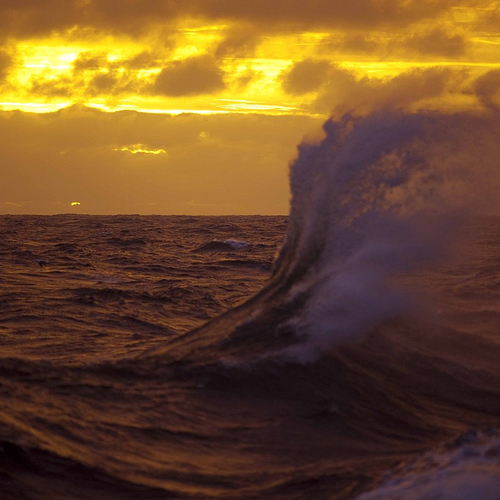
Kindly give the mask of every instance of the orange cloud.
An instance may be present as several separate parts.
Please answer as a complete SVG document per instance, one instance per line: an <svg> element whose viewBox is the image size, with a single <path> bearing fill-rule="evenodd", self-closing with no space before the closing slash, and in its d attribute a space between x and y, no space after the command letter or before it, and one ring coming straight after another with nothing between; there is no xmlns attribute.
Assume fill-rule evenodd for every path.
<svg viewBox="0 0 500 500"><path fill-rule="evenodd" d="M149 50L145 50L121 62L121 65L129 69L133 70L137 70L155 68L160 65L160 57Z"/></svg>
<svg viewBox="0 0 500 500"><path fill-rule="evenodd" d="M109 63L107 59L107 53L101 53L97 54L90 52L84 52L79 54L77 58L73 62L73 69L76 74L83 71L101 70L100 69L109 67Z"/></svg>
<svg viewBox="0 0 500 500"><path fill-rule="evenodd" d="M153 82L153 76L148 78L140 75L141 70L150 69L159 63L159 57L148 51L139 52L128 58L113 60L109 60L108 53L102 52L85 51L79 54L72 63L73 71L55 77L48 72L40 75L33 75L28 84L29 92L34 95L49 97L66 97L78 100L84 97L101 96L115 96L127 93L147 94Z"/></svg>
<svg viewBox="0 0 500 500"><path fill-rule="evenodd" d="M185 0L181 2L170 2L163 0L126 0L118 3L114 0L50 0L43 2L36 0L24 0L19 2L5 1L0 4L0 31L5 36L42 36L75 28L89 28L134 36L147 34L153 26L166 25L175 26L176 20L188 18L199 18L211 21L228 21L255 25L262 32L276 29L280 26L290 26L316 28L329 28L404 26L420 21L440 16L456 7L476 6L479 2L472 0L409 0L405 2L398 0L350 0L310 0L306 2L291 2L287 0L254 0L250 2L246 0Z"/></svg>
<svg viewBox="0 0 500 500"><path fill-rule="evenodd" d="M393 77L378 78L358 77L352 72L337 66L332 66L328 75L328 79L321 89L313 105L313 109L318 112L332 112L336 115L351 112L362 114L378 109L388 108L395 109L405 109L427 100L437 98L453 92L460 93L464 89L467 73L463 71L445 67L415 68Z"/></svg>
<svg viewBox="0 0 500 500"><path fill-rule="evenodd" d="M162 69L153 86L153 91L159 94L176 97L208 94L223 90L225 87L223 71L219 68L215 60L208 56L196 56L184 60L174 61L170 62Z"/></svg>
<svg viewBox="0 0 500 500"><path fill-rule="evenodd" d="M69 0L65 1L51 0L47 2L42 2L35 0L23 0L22 2L12 1L0 2L0 31L2 39L14 36L27 37L48 35L56 30L65 30L78 25L82 18L81 3L77 0Z"/></svg>
<svg viewBox="0 0 500 500"><path fill-rule="evenodd" d="M467 42L463 35L450 33L440 27L436 27L429 31L419 32L414 34L405 41L404 45L409 49L424 55L450 57L459 57L465 54L467 46Z"/></svg>
<svg viewBox="0 0 500 500"><path fill-rule="evenodd" d="M0 50L0 82L5 79L7 75L9 70L13 63L13 59L12 58L7 52Z"/></svg>
<svg viewBox="0 0 500 500"><path fill-rule="evenodd" d="M254 55L257 46L261 40L261 35L256 28L250 25L232 26L224 32L224 36L222 40L217 46L215 52L215 57L250 57Z"/></svg>
<svg viewBox="0 0 500 500"><path fill-rule="evenodd" d="M289 2L285 0L276 0L272 2L265 0L256 0L252 2L228 0L199 0L186 3L191 12L196 12L211 18L229 19L263 23L284 24L292 24L296 26L308 26L336 28L359 26L369 26L406 25L424 19L435 17L449 10L455 6L473 5L474 1L466 0L442 0L438 2L431 0L411 0L404 2L397 0L387 0L382 2L374 0L354 0L347 2L343 0L310 0L306 2Z"/></svg>
<svg viewBox="0 0 500 500"><path fill-rule="evenodd" d="M297 62L289 69L284 72L281 77L283 89L288 93L294 95L298 95L315 91L324 84L327 80L332 67L331 63L327 60L323 60L309 58L304 60Z"/></svg>
<svg viewBox="0 0 500 500"><path fill-rule="evenodd" d="M368 37L363 34L353 32L346 34L343 41L340 46L341 49L348 52L361 53L375 53L379 50L382 45L379 41Z"/></svg>
<svg viewBox="0 0 500 500"><path fill-rule="evenodd" d="M319 53L326 56L333 51L337 54L357 54L382 59L395 58L405 60L431 60L462 59L471 48L471 43L464 31L456 26L431 26L425 25L402 31L398 30L389 33L349 31L344 34L332 36L325 45L319 48Z"/></svg>
<svg viewBox="0 0 500 500"><path fill-rule="evenodd" d="M495 2L479 2L477 6L482 8L478 10L478 14L472 23L474 29L483 33L499 33L500 29L500 6Z"/></svg>
<svg viewBox="0 0 500 500"><path fill-rule="evenodd" d="M55 98L59 97L68 98L72 96L74 87L76 82L72 79L68 77L63 77L55 79L51 78L42 78L31 79L29 89L31 94L45 96L43 97Z"/></svg>
<svg viewBox="0 0 500 500"><path fill-rule="evenodd" d="M475 94L483 105L487 108L492 109L500 109L500 69L494 69L478 77L474 83L474 90Z"/></svg>

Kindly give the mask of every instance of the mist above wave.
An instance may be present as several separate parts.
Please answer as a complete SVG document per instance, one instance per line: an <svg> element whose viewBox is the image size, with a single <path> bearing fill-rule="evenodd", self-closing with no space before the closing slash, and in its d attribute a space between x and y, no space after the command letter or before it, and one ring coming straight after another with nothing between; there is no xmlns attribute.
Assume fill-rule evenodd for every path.
<svg viewBox="0 0 500 500"><path fill-rule="evenodd" d="M385 318L407 313L415 309L408 292L394 284L395 278L442 259L456 241L457 229L471 213L498 213L498 202L495 197L500 181L498 165L500 145L496 138L500 117L494 113L461 113L377 111L365 117L345 116L339 120L331 119L324 124L325 138L317 144L300 144L298 157L291 167L291 186L292 196L290 222L284 246L274 275L291 282L288 300L293 302L299 294L307 297L303 313L290 319L290 325L307 336L309 347L321 348L359 336Z"/></svg>

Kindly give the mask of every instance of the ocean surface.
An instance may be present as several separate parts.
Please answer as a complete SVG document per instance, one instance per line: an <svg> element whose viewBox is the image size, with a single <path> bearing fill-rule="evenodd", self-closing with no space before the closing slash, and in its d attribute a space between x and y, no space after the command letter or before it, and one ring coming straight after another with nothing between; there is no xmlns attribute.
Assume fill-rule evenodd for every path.
<svg viewBox="0 0 500 500"><path fill-rule="evenodd" d="M472 215L465 210L455 182L451 199L437 188L450 182L449 176L436 175L436 157L443 164L442 143L459 150L449 136L443 138L435 131L450 130L449 118L395 116L327 122L322 143L301 146L291 170L292 203L289 217L236 216L212 217L168 216L0 216L0 498L4 500L221 499L326 500L499 500L500 488L500 217ZM467 119L475 131L482 124Z"/></svg>

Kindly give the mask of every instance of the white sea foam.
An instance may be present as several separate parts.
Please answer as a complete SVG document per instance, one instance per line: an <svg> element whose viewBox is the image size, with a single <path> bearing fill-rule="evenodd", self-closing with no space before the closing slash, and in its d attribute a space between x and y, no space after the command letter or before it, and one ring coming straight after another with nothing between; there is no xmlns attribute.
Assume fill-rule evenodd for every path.
<svg viewBox="0 0 500 500"><path fill-rule="evenodd" d="M236 250L245 248L251 245L250 244L249 242L230 239L229 239L224 241L225 244Z"/></svg>
<svg viewBox="0 0 500 500"><path fill-rule="evenodd" d="M481 434L458 447L446 452L425 454L422 458L408 467L407 473L400 477L387 479L381 487L374 491L361 495L357 500L498 500L500 496L500 437L488 437Z"/></svg>

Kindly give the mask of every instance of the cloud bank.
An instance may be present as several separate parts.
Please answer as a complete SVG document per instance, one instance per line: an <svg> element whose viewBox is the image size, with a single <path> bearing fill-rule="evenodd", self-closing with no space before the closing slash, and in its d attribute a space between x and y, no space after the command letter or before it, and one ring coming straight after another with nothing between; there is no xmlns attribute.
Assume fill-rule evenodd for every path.
<svg viewBox="0 0 500 500"><path fill-rule="evenodd" d="M280 26L289 26L323 28L337 28L356 27L371 28L383 26L403 26L442 15L457 7L470 7L479 4L471 0L409 0L405 2L398 0L353 0L349 2L342 0L311 0L307 2L298 2L287 0L255 0L251 2L240 0L186 0L182 2L173 2L165 0L125 0L119 3L113 0L49 0L42 2L35 0L4 0L0 6L0 29L4 36L38 36L79 27L138 35L160 24L174 24L177 19L200 18L212 22L232 21L261 26L262 30L273 30Z"/></svg>
<svg viewBox="0 0 500 500"><path fill-rule="evenodd" d="M107 214L112 213L202 213L223 214L242 213L285 214L288 210L287 161L295 156L296 146L307 132L319 128L321 120L302 116L216 115L208 117L192 114L173 116L128 112L106 113L81 106L75 106L58 112L40 115L17 112L0 112L0 133L4 140L0 189L0 213L57 213L77 210L81 213ZM73 200L78 200L81 205L70 207Z"/></svg>

